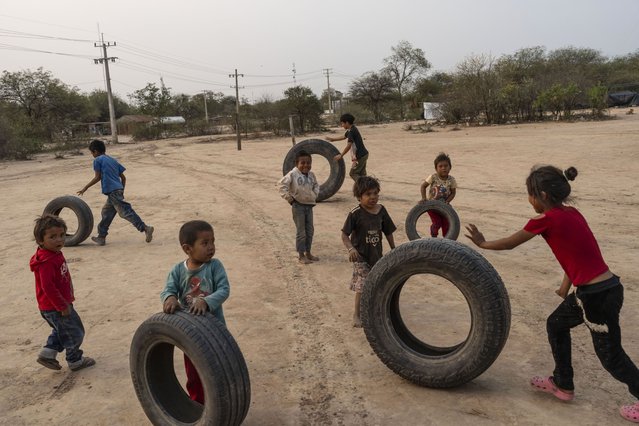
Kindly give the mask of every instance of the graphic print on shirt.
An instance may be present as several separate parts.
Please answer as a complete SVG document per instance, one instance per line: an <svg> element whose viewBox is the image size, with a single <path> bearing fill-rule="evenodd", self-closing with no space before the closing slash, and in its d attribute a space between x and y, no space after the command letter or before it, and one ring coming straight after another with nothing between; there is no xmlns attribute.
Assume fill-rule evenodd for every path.
<svg viewBox="0 0 639 426"><path fill-rule="evenodd" d="M210 293L201 290L201 281L200 277L196 276L192 276L189 280L189 291L185 297L186 303L188 307L191 307L195 301L199 297L204 297L209 295Z"/></svg>
<svg viewBox="0 0 639 426"><path fill-rule="evenodd" d="M448 196L448 191L445 185L443 185L433 184L431 190L432 198L435 199L446 199Z"/></svg>
<svg viewBox="0 0 639 426"><path fill-rule="evenodd" d="M72 281L70 278L69 270L66 261L65 263L64 261L60 267L60 272L62 281L68 281L70 287L72 293L73 291L73 286Z"/></svg>
<svg viewBox="0 0 639 426"><path fill-rule="evenodd" d="M375 246L379 243L380 243L380 235L378 231L374 230L368 230L367 233L366 239L366 243Z"/></svg>

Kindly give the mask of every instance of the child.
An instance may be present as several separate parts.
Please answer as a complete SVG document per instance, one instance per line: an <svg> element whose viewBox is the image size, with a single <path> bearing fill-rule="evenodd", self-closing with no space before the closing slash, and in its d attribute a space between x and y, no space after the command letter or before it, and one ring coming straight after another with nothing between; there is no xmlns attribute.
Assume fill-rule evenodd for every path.
<svg viewBox="0 0 639 426"><path fill-rule="evenodd" d="M563 204L570 201L570 183L577 175L577 170L572 166L564 172L553 166L534 167L526 181L529 202L538 216L528 221L524 228L508 237L488 242L474 224L469 224L466 228L468 232L467 236L479 247L494 250L506 250L514 248L540 234L550 247L565 273L560 288L555 292L564 300L547 319L547 332L555 363L553 375L549 377L533 377L530 384L537 389L552 394L560 400L568 401L574 398L573 370L571 362L571 344L570 329L583 323L589 328L596 353L605 369L628 386L630 392L635 398L639 398L639 371L622 349L619 315L623 300L623 287L618 276L612 274L604 261L596 240L583 216L574 208ZM639 402L632 405L622 406L620 412L623 417L634 422L639 422ZM576 291L568 295L571 284L576 287Z"/></svg>
<svg viewBox="0 0 639 426"><path fill-rule="evenodd" d="M46 214L35 220L34 235L38 248L30 260L30 268L34 273L35 277L36 297L41 315L51 327L52 331L38 357L37 362L47 368L59 371L62 367L56 358L58 353L66 349L66 360L70 369L76 371L94 365L96 361L89 357L85 357L80 349L85 333L81 319L73 307L74 295L71 277L64 256L61 251L64 246L67 228L65 222L57 216Z"/></svg>
<svg viewBox="0 0 639 426"><path fill-rule="evenodd" d="M209 223L200 220L188 221L179 230L179 241L183 251L188 255L187 259L175 265L168 275L166 285L160 297L163 304L163 311L168 314L172 314L182 307L188 308L190 312L196 315L202 315L209 310L217 319L226 325L223 313L222 304L229 296L230 289L226 272L221 262L213 257L215 253L215 241L214 230ZM204 393L202 384L196 369L185 353L184 358L187 381L186 387L191 399L200 403L204 404Z"/></svg>
<svg viewBox="0 0 639 426"><path fill-rule="evenodd" d="M335 138L329 137L325 138L329 141L332 142L348 139L347 145L346 146L342 153L335 156L333 160L338 161L345 156L348 151L351 150L351 154L352 166L349 174L352 179L356 181L359 176L366 176L366 166L369 153L364 145L362 136L357 128L354 124L355 117L347 112L340 117L340 126L346 130L344 136Z"/></svg>
<svg viewBox="0 0 639 426"><path fill-rule="evenodd" d="M299 262L303 264L308 264L314 261L318 261L319 258L311 254L311 248L314 231L313 218L313 210L319 191L319 185L313 172L310 171L312 166L312 160L311 155L307 152L301 149L296 156L296 166L279 181L279 191L281 196L291 204L293 218L296 228L296 249L298 253Z"/></svg>
<svg viewBox="0 0 639 426"><path fill-rule="evenodd" d="M93 165L95 176L84 188L77 192L78 195L82 195L90 187L101 180L102 193L107 196L107 200L103 207L101 212L102 218L98 226L98 236L90 238L98 245L104 246L109 227L117 213L123 218L132 223L138 231L145 233L145 239L148 244L152 241L154 227L145 224L132 208L131 204L125 201L123 192L126 184L126 179L124 174L125 168L117 160L105 154L106 148L104 142L96 139L91 141L89 145L89 149L94 158Z"/></svg>
<svg viewBox="0 0 639 426"><path fill-rule="evenodd" d="M358 199L359 203L348 215L342 229L342 240L348 252L349 259L353 264L353 275L350 285L350 289L356 292L355 297L355 309L353 320L353 327L361 327L360 310L361 294L364 282L370 270L382 256L382 233L385 235L391 249L395 247L393 233L396 227L384 206L378 203L380 188L379 182L376 178L364 176L356 180L353 189L354 196Z"/></svg>
<svg viewBox="0 0 639 426"><path fill-rule="evenodd" d="M434 161L436 173L430 175L421 185L421 192L422 200L440 200L446 203L450 203L455 198L457 185L453 176L449 175L452 165L450 158L447 154L440 152ZM432 238L436 238L441 227L443 237L447 234L449 227L448 221L436 211L428 211L432 224L430 230ZM430 184L430 188L427 198L426 189Z"/></svg>

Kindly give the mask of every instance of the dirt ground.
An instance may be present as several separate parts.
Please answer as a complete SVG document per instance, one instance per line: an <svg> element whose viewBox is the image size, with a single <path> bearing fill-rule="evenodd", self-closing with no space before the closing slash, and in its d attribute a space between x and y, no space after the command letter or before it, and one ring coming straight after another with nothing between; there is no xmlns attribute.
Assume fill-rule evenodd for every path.
<svg viewBox="0 0 639 426"><path fill-rule="evenodd" d="M1 296L0 423L10 425L59 424L138 425L148 423L134 392L129 371L129 347L136 328L150 315L161 310L159 296L170 268L184 257L176 238L181 223L196 218L210 221L216 230L217 256L225 265L231 284L231 296L224 306L226 320L247 361L252 387L252 401L245 425L467 425L543 425L548 424L627 425L618 413L619 405L633 402L633 397L598 364L586 327L574 330L573 353L577 397L572 403L562 403L529 387L530 376L551 373L553 363L545 332L545 319L560 301L555 294L563 273L541 237L510 252L481 251L501 275L509 293L513 319L509 338L498 360L478 378L459 388L444 390L422 388L404 380L385 367L371 349L362 330L351 327L354 295L348 289L351 268L339 232L349 210L356 205L348 176L339 193L316 207L314 253L322 259L311 265L298 265L294 249L294 228L289 205L279 197L276 186L291 139L245 140L239 152L234 141L194 138L110 146L107 151L127 167L126 197L145 221L156 227L151 245L128 222L116 217L105 247L94 246L89 240L78 246L63 249L74 281L77 309L87 329L83 350L98 361L95 367L75 373L45 369L34 361L50 330L39 316L28 262L36 247L32 236L33 220L52 198L74 193L93 177L89 152L59 160L45 154L32 161L0 163L0 234L6 237L0 256ZM624 109L612 111L617 119L601 122L548 123L477 127L435 127L432 133L407 132L401 123L360 127L370 154L368 170L381 180L381 200L397 225L396 244L406 243L404 217L419 199L419 183L434 170L432 161L440 150L450 154L459 189L453 204L463 224L476 223L489 239L509 234L521 228L534 213L527 201L524 181L533 163L551 163L564 168L573 165L580 171L573 188L578 207L588 219L611 270L622 277L626 290L621 322L625 349L636 362L639 357L639 282L637 230L639 226L639 115L626 115ZM462 340L469 321L464 300L452 284L421 285L416 278L405 310L423 340ZM104 198L97 184L83 196L98 220ZM316 155L313 169L325 179L328 163ZM461 235L459 242L472 244Z"/></svg>

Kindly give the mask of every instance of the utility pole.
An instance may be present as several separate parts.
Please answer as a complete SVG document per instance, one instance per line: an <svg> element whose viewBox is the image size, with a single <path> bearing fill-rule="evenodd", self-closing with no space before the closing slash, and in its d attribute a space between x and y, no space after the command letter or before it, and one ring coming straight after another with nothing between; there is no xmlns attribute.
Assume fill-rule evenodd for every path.
<svg viewBox="0 0 639 426"><path fill-rule="evenodd" d="M235 78L235 86L231 86L231 88L235 88L236 92L236 108L235 121L237 140L237 147L238 151L241 150L241 140L239 118L239 93L238 76L243 77L245 76L242 74L238 74L237 70L236 68L234 74L229 74L229 78Z"/></svg>
<svg viewBox="0 0 639 426"><path fill-rule="evenodd" d="M323 70L327 78L327 84L328 90L327 88L328 104L328 109L329 115L332 111L331 97L330 86L330 82L329 77L332 70L333 69L327 68L323 69Z"/></svg>
<svg viewBox="0 0 639 426"><path fill-rule="evenodd" d="M207 104L207 98L209 91L208 90L202 91L202 92L204 100L205 121L207 124L208 126L208 121L209 121L208 117Z"/></svg>
<svg viewBox="0 0 639 426"><path fill-rule="evenodd" d="M292 70L293 76L294 86L297 86L296 81L296 72L295 63L293 63L292 66L293 66Z"/></svg>
<svg viewBox="0 0 639 426"><path fill-rule="evenodd" d="M116 46L116 42L110 43L112 42L105 43L104 38L102 33L101 38L102 38L101 43L99 42L94 43L94 47L102 47L103 53L103 57L101 58L94 59L95 64L103 63L104 64L108 103L109 109L112 143L117 144L118 142L117 126L116 122L114 105L110 80L110 76L108 64L109 61L114 62L118 57L107 57L107 47Z"/></svg>

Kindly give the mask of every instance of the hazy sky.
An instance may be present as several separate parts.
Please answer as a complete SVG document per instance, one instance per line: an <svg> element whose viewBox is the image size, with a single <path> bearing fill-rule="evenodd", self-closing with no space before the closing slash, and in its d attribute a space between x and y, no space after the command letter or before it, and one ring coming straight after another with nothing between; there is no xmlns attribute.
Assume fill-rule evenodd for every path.
<svg viewBox="0 0 639 426"><path fill-rule="evenodd" d="M242 73L240 94L252 101L267 95L274 99L281 98L284 90L293 85L293 63L296 71L296 82L309 87L319 96L328 83L322 69L330 68L330 86L346 93L350 81L366 72L379 70L392 47L403 39L422 49L435 70L452 71L458 63L471 54L490 54L496 57L512 53L523 47L544 46L548 51L569 46L595 48L610 58L639 50L636 20L639 15L639 0L467 0L321 1L299 0L186 0L179 1L119 0L95 1L47 0L0 0L0 70L15 71L42 67L64 82L87 92L97 88L104 89L103 68L92 60L102 55L101 49L93 47L100 30L107 42L117 42L117 46L108 48L108 55L119 59L110 65L113 91L124 97L151 82L160 85L160 76L173 93L195 94L206 89L235 95L229 75L236 68Z"/></svg>

